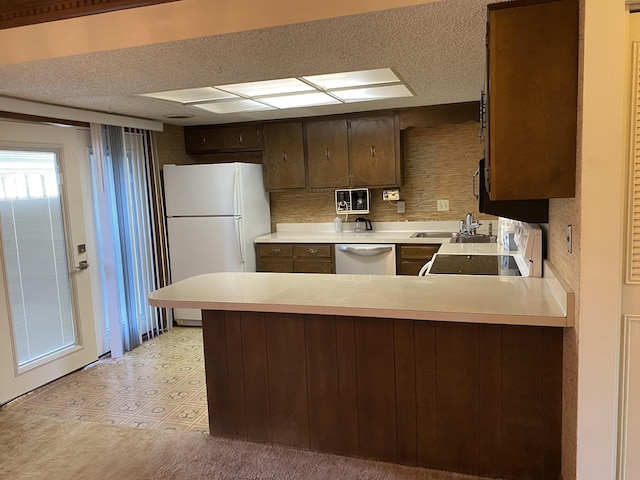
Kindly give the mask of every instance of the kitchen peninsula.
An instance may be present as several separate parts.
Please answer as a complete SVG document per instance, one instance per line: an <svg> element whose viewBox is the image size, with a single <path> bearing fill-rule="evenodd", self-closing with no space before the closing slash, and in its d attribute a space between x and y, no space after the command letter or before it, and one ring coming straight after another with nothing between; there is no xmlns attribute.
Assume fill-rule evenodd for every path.
<svg viewBox="0 0 640 480"><path fill-rule="evenodd" d="M149 294L149 304L159 307L202 308L210 431L213 435L487 476L523 479L559 478L561 453L562 327L572 326L572 298L546 268L546 278L438 276L430 277L259 273L213 273L184 280Z"/></svg>

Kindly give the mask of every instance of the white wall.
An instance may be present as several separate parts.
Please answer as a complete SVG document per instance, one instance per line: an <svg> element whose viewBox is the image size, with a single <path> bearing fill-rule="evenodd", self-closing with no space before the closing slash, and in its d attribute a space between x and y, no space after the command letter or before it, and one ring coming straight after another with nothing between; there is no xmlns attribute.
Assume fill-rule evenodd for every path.
<svg viewBox="0 0 640 480"><path fill-rule="evenodd" d="M229 0L182 0L148 7L142 7L36 25L0 30L0 45L11 45L11 48L0 49L0 65L93 52L110 50L164 42L244 31L401 7L434 2L439 0L325 0L321 2L301 2L297 0Z"/></svg>
<svg viewBox="0 0 640 480"><path fill-rule="evenodd" d="M578 330L578 397L577 476L578 480L606 480L615 478L616 461L618 384L623 251L625 171L624 128L625 109L624 94L627 83L624 77L626 16L624 0L584 0L584 59L583 82L582 150L580 294L580 310Z"/></svg>

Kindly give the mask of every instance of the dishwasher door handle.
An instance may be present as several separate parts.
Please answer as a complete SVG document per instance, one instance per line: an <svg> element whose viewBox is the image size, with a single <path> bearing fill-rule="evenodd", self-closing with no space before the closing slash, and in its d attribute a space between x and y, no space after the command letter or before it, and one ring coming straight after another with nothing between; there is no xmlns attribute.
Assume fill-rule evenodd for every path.
<svg viewBox="0 0 640 480"><path fill-rule="evenodd" d="M340 251L342 251L356 255L365 256L373 256L389 252L392 250L392 246L376 246L342 245L338 247Z"/></svg>

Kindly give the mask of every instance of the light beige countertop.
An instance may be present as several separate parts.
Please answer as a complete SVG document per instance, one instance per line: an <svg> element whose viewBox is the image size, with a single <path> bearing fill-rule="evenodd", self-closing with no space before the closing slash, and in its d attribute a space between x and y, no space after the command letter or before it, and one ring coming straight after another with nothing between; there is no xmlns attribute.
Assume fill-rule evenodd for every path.
<svg viewBox="0 0 640 480"><path fill-rule="evenodd" d="M358 232L354 231L355 224L351 222L344 223L343 232L335 232L333 223L283 224L278 224L276 232L257 237L254 243L391 243L440 244L449 243L451 236L420 238L411 238L415 232L456 232L460 229L457 221L431 221L429 222L373 222L373 231L364 231ZM494 232L498 232L495 222L486 221L479 231L485 234L489 223L493 223Z"/></svg>
<svg viewBox="0 0 640 480"><path fill-rule="evenodd" d="M411 235L415 232L354 232L350 231L341 233L329 232L316 232L312 233L304 232L278 232L265 235L254 239L255 243L332 243L336 244L349 243L393 243L439 244L451 241L449 237L411 238Z"/></svg>
<svg viewBox="0 0 640 480"><path fill-rule="evenodd" d="M218 310L333 315L479 323L564 327L573 325L573 294L565 291L548 266L544 278L450 275L418 277L408 276L269 273L212 273L189 278L153 292L148 296L150 305L163 308L179 307Z"/></svg>

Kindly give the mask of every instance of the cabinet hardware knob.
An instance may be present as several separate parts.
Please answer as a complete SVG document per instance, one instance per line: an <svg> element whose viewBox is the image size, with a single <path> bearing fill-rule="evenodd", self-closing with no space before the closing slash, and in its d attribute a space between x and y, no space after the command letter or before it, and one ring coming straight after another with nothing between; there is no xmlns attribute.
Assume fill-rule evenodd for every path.
<svg viewBox="0 0 640 480"><path fill-rule="evenodd" d="M374 145L372 143L371 148L371 157L375 157L376 150Z"/></svg>
<svg viewBox="0 0 640 480"><path fill-rule="evenodd" d="M205 145L206 143L206 137L203 133L201 136L200 134L200 139L201 145Z"/></svg>
<svg viewBox="0 0 640 480"><path fill-rule="evenodd" d="M271 250L273 254L276 254L277 255L281 253L281 249L279 248L275 248Z"/></svg>
<svg viewBox="0 0 640 480"><path fill-rule="evenodd" d="M314 248L309 248L308 251L309 254L317 254L318 252L318 250Z"/></svg>
<svg viewBox="0 0 640 480"><path fill-rule="evenodd" d="M325 151L326 160L329 161L330 159L330 150L327 148Z"/></svg>
<svg viewBox="0 0 640 480"><path fill-rule="evenodd" d="M243 138L241 133L238 133L238 142L241 143L243 142Z"/></svg>
<svg viewBox="0 0 640 480"><path fill-rule="evenodd" d="M284 149L282 152L282 157L284 162L286 162L287 158L286 152Z"/></svg>

